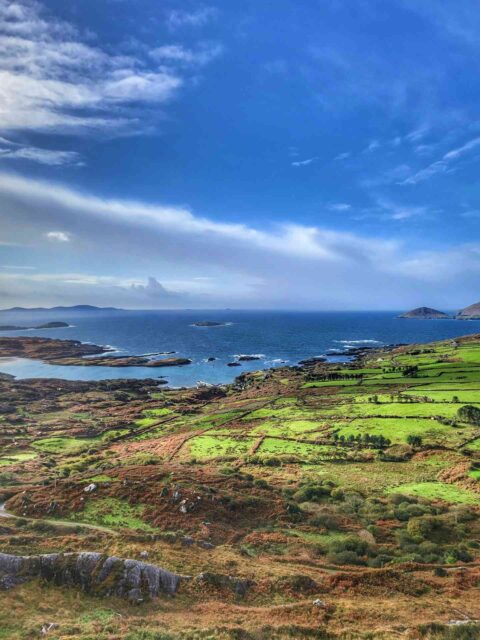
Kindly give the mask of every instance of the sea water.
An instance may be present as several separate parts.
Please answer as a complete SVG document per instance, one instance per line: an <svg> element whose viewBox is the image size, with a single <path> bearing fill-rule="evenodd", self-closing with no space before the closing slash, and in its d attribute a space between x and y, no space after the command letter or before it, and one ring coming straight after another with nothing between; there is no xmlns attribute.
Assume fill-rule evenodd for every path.
<svg viewBox="0 0 480 640"><path fill-rule="evenodd" d="M174 356L192 359L192 364L179 367L158 368L138 367L117 368L93 366L69 366L51 365L38 361L14 358L0 358L0 372L9 373L19 378L48 377L76 380L97 380L113 378L152 378L165 377L171 387L192 386L200 381L208 383L223 383L231 381L242 372L298 363L302 359L325 355L349 347L378 346L401 343L421 343L480 332L480 321L397 319L397 312L304 312L282 311L239 311L227 310L209 311L190 310L186 311L124 311L104 312L98 311L72 315L67 312L56 314L50 312L9 314L0 312L0 324L33 325L58 320L68 322L71 326L66 328L9 332L0 332L0 336L39 336L64 339L73 339L111 347L114 355L139 355L163 352L175 352ZM240 355L256 355L261 359L243 363L237 367L228 367L228 363L236 361ZM222 323L221 326L197 327L193 323L205 320ZM155 358L170 356L151 356Z"/></svg>

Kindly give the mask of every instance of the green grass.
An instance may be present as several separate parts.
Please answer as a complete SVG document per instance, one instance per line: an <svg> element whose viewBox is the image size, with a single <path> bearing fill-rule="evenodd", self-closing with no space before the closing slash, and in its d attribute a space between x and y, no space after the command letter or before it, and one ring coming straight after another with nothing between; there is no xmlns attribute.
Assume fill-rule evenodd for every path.
<svg viewBox="0 0 480 640"><path fill-rule="evenodd" d="M113 478L105 474L99 474L83 480L82 481L82 482L87 483L94 483L98 484L103 483L116 482L120 481L117 478Z"/></svg>
<svg viewBox="0 0 480 640"><path fill-rule="evenodd" d="M454 397L458 398L458 403L466 403L471 404L480 403L480 389L476 390L431 390L427 388L424 390L411 390L403 392L403 395L422 397L427 397L433 400L437 403L451 403ZM456 403L452 405L458 410L458 406ZM435 407L435 403L432 408Z"/></svg>
<svg viewBox="0 0 480 640"><path fill-rule="evenodd" d="M392 443L405 443L409 435L416 435L421 436L425 443L440 444L450 444L455 443L465 438L464 430L459 430L447 425L441 424L433 420L425 418L412 419L404 418L369 418L363 419L357 418L350 423L341 426L336 431L338 435L343 435L347 437L351 435L365 434L374 435L382 435L386 438L390 439Z"/></svg>
<svg viewBox="0 0 480 640"><path fill-rule="evenodd" d="M440 500L451 503L480 504L480 495L458 487L454 485L438 482L421 482L419 483L413 483L391 488L388 493L396 493L416 496L430 500Z"/></svg>
<svg viewBox="0 0 480 640"><path fill-rule="evenodd" d="M248 438L236 439L232 437L219 437L208 435L194 437L188 442L189 452L192 457L199 459L208 459L226 456L240 456L246 454L252 446L255 440L254 438Z"/></svg>
<svg viewBox="0 0 480 640"><path fill-rule="evenodd" d="M90 499L86 503L83 511L71 515L71 520L84 523L129 529L146 532L155 532L156 528L145 522L142 518L145 508L142 504L133 506L123 500L115 498L100 498L98 499Z"/></svg>
<svg viewBox="0 0 480 640"><path fill-rule="evenodd" d="M258 435L271 435L294 436L300 434L317 431L326 424L326 423L303 420L292 420L288 421L267 421L253 428L250 433Z"/></svg>
<svg viewBox="0 0 480 640"><path fill-rule="evenodd" d="M478 439L474 440L466 445L466 449L469 449L473 451L480 451L480 438L476 438Z"/></svg>
<svg viewBox="0 0 480 640"><path fill-rule="evenodd" d="M410 403L392 403L388 402L382 403L363 403L351 403L339 404L331 408L319 410L319 414L326 415L335 415L349 417L357 416L374 417L378 416L393 417L421 417L440 416L448 418L455 418L460 405L455 404L425 403L420 402Z"/></svg>
<svg viewBox="0 0 480 640"><path fill-rule="evenodd" d="M359 385L358 380L340 380L336 381L314 381L308 382L302 385L302 388L306 389L309 388L315 388L343 386L350 386Z"/></svg>
<svg viewBox="0 0 480 640"><path fill-rule="evenodd" d="M265 438L257 452L258 455L296 455L307 458L325 456L329 457L334 452L340 449L340 447L334 447L326 445L318 445L271 438Z"/></svg>
<svg viewBox="0 0 480 640"><path fill-rule="evenodd" d="M43 452L53 454L62 454L77 453L87 449L98 441L94 438L87 438L81 439L65 436L54 437L37 440L32 443L33 447Z"/></svg>
<svg viewBox="0 0 480 640"><path fill-rule="evenodd" d="M150 417L159 417L172 414L173 412L172 410L165 407L163 408L148 409L143 412L145 416Z"/></svg>
<svg viewBox="0 0 480 640"><path fill-rule="evenodd" d="M0 466L9 466L35 459L37 456L37 454L32 452L20 452L15 454L9 454L0 458Z"/></svg>
<svg viewBox="0 0 480 640"><path fill-rule="evenodd" d="M265 408L254 410L242 419L245 420L250 420L268 418L274 418L287 420L315 418L315 416L313 412L307 409L296 407L287 406L282 408Z"/></svg>

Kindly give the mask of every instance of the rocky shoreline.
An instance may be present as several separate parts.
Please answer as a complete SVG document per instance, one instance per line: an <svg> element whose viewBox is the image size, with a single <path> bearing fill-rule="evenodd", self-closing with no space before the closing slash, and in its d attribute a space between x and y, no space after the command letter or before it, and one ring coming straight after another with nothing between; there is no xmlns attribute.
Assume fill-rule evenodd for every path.
<svg viewBox="0 0 480 640"><path fill-rule="evenodd" d="M172 357L152 360L145 356L103 356L111 351L111 349L92 344L88 344L75 340L64 340L34 337L10 337L8 338L0 338L0 357L8 357L29 358L55 365L72 366L94 366L117 367L143 366L151 368L187 365L191 363L190 359Z"/></svg>

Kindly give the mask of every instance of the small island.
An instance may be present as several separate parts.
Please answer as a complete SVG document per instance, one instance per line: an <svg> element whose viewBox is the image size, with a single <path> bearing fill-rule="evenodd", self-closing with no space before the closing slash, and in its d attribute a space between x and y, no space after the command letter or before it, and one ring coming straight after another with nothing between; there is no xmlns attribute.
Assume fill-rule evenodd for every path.
<svg viewBox="0 0 480 640"><path fill-rule="evenodd" d="M480 302L471 305L459 311L455 316L456 319L463 320L480 320Z"/></svg>
<svg viewBox="0 0 480 640"><path fill-rule="evenodd" d="M7 325L0 325L0 331L16 331L36 329L37 330L44 329L67 328L71 326L68 323L59 321L54 321L35 326L29 326Z"/></svg>
<svg viewBox="0 0 480 640"><path fill-rule="evenodd" d="M426 307L420 307L404 313L397 317L404 319L425 319L427 320L432 319L450 319L449 315L441 311L432 308Z"/></svg>

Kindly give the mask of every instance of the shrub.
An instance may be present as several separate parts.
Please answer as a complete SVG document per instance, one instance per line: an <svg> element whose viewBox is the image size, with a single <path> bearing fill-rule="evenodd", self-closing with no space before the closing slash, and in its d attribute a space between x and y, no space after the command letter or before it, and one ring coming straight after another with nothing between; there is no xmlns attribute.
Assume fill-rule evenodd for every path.
<svg viewBox="0 0 480 640"><path fill-rule="evenodd" d="M460 407L457 413L459 419L465 422L475 425L480 426L480 409L472 405L465 405Z"/></svg>
<svg viewBox="0 0 480 640"><path fill-rule="evenodd" d="M259 488L266 489L270 488L270 486L268 482L264 479L260 479L255 479L253 483L254 485L255 486Z"/></svg>
<svg viewBox="0 0 480 640"><path fill-rule="evenodd" d="M311 518L310 523L313 526L327 529L333 531L340 529L340 524L339 520L335 515L328 513L320 513Z"/></svg>
<svg viewBox="0 0 480 640"><path fill-rule="evenodd" d="M296 502L300 503L305 502L317 502L326 496L330 494L331 490L331 486L315 485L308 485L301 488L293 494L293 498Z"/></svg>
<svg viewBox="0 0 480 640"><path fill-rule="evenodd" d="M407 437L407 443L413 447L418 447L422 445L422 439L421 437L417 435L409 434Z"/></svg>
<svg viewBox="0 0 480 640"><path fill-rule="evenodd" d="M329 553L327 557L328 561L334 564L343 565L360 565L365 564L365 560L361 558L358 554L353 551L344 550L346 551L335 552Z"/></svg>

